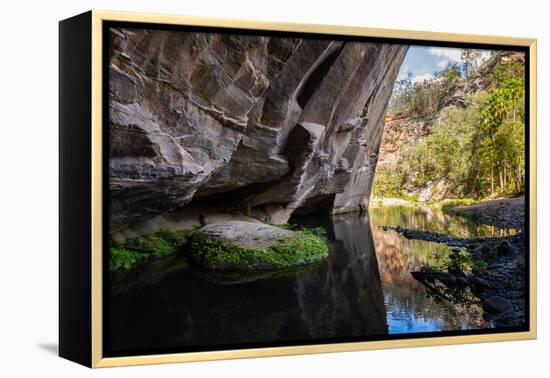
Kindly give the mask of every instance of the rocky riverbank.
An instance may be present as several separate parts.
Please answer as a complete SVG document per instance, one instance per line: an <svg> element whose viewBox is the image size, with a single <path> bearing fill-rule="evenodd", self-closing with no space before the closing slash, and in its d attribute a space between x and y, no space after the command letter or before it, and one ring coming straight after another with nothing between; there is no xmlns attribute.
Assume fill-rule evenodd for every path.
<svg viewBox="0 0 550 378"><path fill-rule="evenodd" d="M401 234L406 238L446 244L451 247L450 261L448 265L444 267L424 266L419 271L411 272L412 276L426 286L428 293L451 301L463 303L480 303L484 310L484 317L498 327L517 327L525 324L526 290L525 234L520 232L512 236L484 238L463 238L416 230L399 227L383 227L384 230L393 230Z"/></svg>
<svg viewBox="0 0 550 378"><path fill-rule="evenodd" d="M446 210L449 214L453 214L461 216L467 217L480 223L492 225L504 228L519 228L523 229L525 216L525 198L523 195L518 197L488 201L484 201L479 203L467 206L458 206Z"/></svg>

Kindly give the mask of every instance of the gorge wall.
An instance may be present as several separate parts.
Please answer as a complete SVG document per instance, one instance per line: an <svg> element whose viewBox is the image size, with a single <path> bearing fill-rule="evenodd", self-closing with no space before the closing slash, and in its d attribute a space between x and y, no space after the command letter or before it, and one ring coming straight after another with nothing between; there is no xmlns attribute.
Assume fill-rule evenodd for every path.
<svg viewBox="0 0 550 378"><path fill-rule="evenodd" d="M110 33L109 66L110 200L111 232L122 234L130 227L139 234L177 222L181 228L199 227L213 217L243 218L272 223L285 223L294 212L331 214L363 209L367 207L383 129L386 109L397 74L408 47L400 45L311 39L134 29L112 29Z"/></svg>
<svg viewBox="0 0 550 378"><path fill-rule="evenodd" d="M476 95L483 91L487 91L492 85L491 75L497 65L509 66L515 63L525 64L525 57L523 53L511 51L496 51L494 55L483 64L473 76L465 80L457 81L443 92L441 102L438 108L426 115L418 115L411 107L394 111L389 110L385 118L384 131L379 151L377 168L381 171L395 171L401 163L407 151L423 140L433 132L433 128L442 121L445 110L451 107L466 108L468 97ZM440 201L447 197L449 189L449 183L444 179L408 189L406 194L412 197L417 197L420 202L433 201ZM394 93L395 97L400 93Z"/></svg>

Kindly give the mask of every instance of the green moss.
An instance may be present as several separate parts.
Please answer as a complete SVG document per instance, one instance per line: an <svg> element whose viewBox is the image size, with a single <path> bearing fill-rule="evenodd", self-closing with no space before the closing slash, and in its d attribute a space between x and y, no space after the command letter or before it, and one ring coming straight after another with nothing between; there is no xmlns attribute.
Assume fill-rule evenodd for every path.
<svg viewBox="0 0 550 378"><path fill-rule="evenodd" d="M111 271L120 270L127 270L132 268L141 262L156 257L166 256L173 253L186 242L187 236L187 231L161 231L138 238L130 240L123 244L111 243L110 250L109 268Z"/></svg>
<svg viewBox="0 0 550 378"><path fill-rule="evenodd" d="M118 245L110 246L109 270L113 271L118 270L128 270L140 261L149 258L148 254L127 249Z"/></svg>
<svg viewBox="0 0 550 378"><path fill-rule="evenodd" d="M485 261L481 259L474 259L473 262L473 267L479 269L483 269L483 270L487 269L488 265L489 264Z"/></svg>
<svg viewBox="0 0 550 378"><path fill-rule="evenodd" d="M302 229L297 232L297 237L279 242L265 249L245 248L239 247L232 244L219 241L215 241L199 235L194 236L191 243L194 257L198 263L208 269L217 270L253 270L276 269L304 265L319 261L328 255L328 249L325 238L318 235L319 230Z"/></svg>
<svg viewBox="0 0 550 378"><path fill-rule="evenodd" d="M326 231L323 227L306 227L294 224L284 223L286 224L271 224L271 225L282 229L294 231L301 233L303 235L311 236L315 236L320 238L326 240L327 236Z"/></svg>
<svg viewBox="0 0 550 378"><path fill-rule="evenodd" d="M276 224L270 223L270 225L276 227L287 230L294 230L299 226L292 224L288 223Z"/></svg>
<svg viewBox="0 0 550 378"><path fill-rule="evenodd" d="M127 241L124 246L129 249L140 251L155 253L157 255L167 255L173 253L175 249L183 244L186 240L187 232L183 231L177 231L173 232L169 231L161 231L138 238Z"/></svg>

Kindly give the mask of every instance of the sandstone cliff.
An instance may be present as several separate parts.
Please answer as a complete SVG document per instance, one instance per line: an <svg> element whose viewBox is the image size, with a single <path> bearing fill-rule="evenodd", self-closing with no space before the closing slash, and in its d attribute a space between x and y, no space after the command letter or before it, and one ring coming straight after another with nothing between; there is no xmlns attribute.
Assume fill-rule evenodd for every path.
<svg viewBox="0 0 550 378"><path fill-rule="evenodd" d="M116 29L111 31L109 56L110 208L112 231L123 230L132 224L154 219L160 227L176 217L191 226L203 225L210 214L223 214L232 219L246 218L275 223L286 222L293 212L337 213L363 209L367 206L383 128L386 109L397 73L407 50L407 46L309 39L197 33L175 31Z"/></svg>
<svg viewBox="0 0 550 378"><path fill-rule="evenodd" d="M395 170L400 164L405 151L427 137L432 131L433 126L440 122L445 109L451 106L466 108L468 97L489 89L491 85L491 75L497 63L507 65L517 62L524 63L525 57L523 53L511 51L497 51L474 75L466 80L457 81L450 87L445 89L439 107L432 112L424 115L418 115L412 108L399 109L395 111L388 111L384 123L384 131L379 151L377 169L390 171ZM424 186L419 186L407 192L409 196L417 196L420 201L440 201L446 197L449 186L448 182L443 179L436 182L431 182ZM397 96L398 92L392 94Z"/></svg>

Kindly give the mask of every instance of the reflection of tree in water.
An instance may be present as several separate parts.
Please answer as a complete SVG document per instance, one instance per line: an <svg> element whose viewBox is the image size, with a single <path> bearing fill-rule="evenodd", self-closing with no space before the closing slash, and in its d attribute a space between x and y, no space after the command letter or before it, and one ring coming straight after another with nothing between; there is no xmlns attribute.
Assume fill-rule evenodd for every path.
<svg viewBox="0 0 550 378"><path fill-rule="evenodd" d="M447 216L436 211L429 213L415 209L392 208L372 209L371 225L385 298L386 307L391 317L391 309L399 312L401 317L407 314L416 318L427 319L439 319L442 323L442 328L447 330L469 328L485 328L490 325L482 318L482 310L478 302L472 300L472 293L451 292L446 288L436 288L445 291L445 296L437 295L412 278L410 272L419 270L423 266L435 266L440 265L448 259L450 251L446 245L418 240L405 239L393 230L383 231L379 226L385 225L410 227L415 229L434 230L445 233L461 226L462 222L456 222L450 227L443 224ZM460 235L468 232L461 228Z"/></svg>
<svg viewBox="0 0 550 378"><path fill-rule="evenodd" d="M402 237L395 231L385 231L373 225L372 231L375 242L378 259L380 267L382 280L384 283L391 284L393 280L404 280L408 281L410 272L419 269L423 266L431 264L435 264L436 260L443 258L448 255L448 248L443 245L416 240L409 240Z"/></svg>
<svg viewBox="0 0 550 378"><path fill-rule="evenodd" d="M406 228L442 233L447 235L477 237L500 236L510 235L515 232L511 229L504 229L493 226L476 223L464 217L448 215L440 209L427 207L395 207L372 208L368 210L372 223L377 225L394 226L400 226Z"/></svg>
<svg viewBox="0 0 550 378"><path fill-rule="evenodd" d="M427 280L415 277L418 281L424 285L426 289L426 295L434 300L435 302L440 303L444 300L446 300L456 304L469 306L474 305L480 306L481 302L479 298L472 293L468 287L455 286L454 287L443 284L435 280L431 280L431 282Z"/></svg>
<svg viewBox="0 0 550 378"><path fill-rule="evenodd" d="M394 211L371 218L354 214L338 217L314 217L300 220L301 225L322 226L327 230L331 253L327 261L297 272L235 280L225 283L209 280L193 272L191 267L183 267L149 280L147 272L140 272L140 281L111 298L109 326L112 350L164 348L273 341L279 342L325 338L379 335L395 332L391 321L397 319L407 324L405 332L431 331L487 327L477 305L457 304L427 296L424 286L413 279L410 273L424 265L433 264L438 254L444 256L449 253L444 245L405 239L393 231L384 232L378 226L403 224L422 229L433 229L440 218L432 215L428 217L419 212L402 214Z"/></svg>

